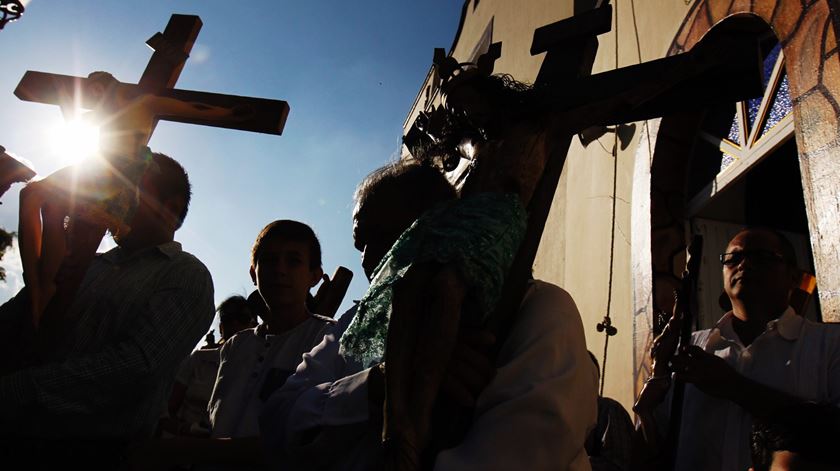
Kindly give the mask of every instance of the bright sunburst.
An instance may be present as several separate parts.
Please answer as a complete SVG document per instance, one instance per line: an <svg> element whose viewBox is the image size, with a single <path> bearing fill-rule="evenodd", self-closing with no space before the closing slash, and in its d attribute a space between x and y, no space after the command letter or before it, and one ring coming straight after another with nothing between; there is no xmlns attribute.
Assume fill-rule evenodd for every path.
<svg viewBox="0 0 840 471"><path fill-rule="evenodd" d="M75 119L73 120L64 122L52 130L50 134L50 141L52 149L55 155L61 160L63 165L71 165L96 154L99 150L99 127L94 126L82 119Z"/></svg>

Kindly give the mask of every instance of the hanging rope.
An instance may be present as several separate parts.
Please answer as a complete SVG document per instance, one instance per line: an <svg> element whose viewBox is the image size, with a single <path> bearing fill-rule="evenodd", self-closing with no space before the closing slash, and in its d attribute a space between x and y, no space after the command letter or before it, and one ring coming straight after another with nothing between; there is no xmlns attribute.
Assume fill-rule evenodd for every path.
<svg viewBox="0 0 840 471"><path fill-rule="evenodd" d="M641 48L635 9L635 0L630 0L631 10L635 35L636 46L638 58L638 63L641 64L642 60ZM651 145L651 139L649 127L649 120L645 118L644 123L645 138L647 145L649 161L649 166L652 166L652 161L653 155ZM686 0L687 5L690 0Z"/></svg>
<svg viewBox="0 0 840 471"><path fill-rule="evenodd" d="M606 314L603 320L596 325L597 332L605 332L605 340L601 367L599 395L603 396L606 372L609 338L617 334L617 328L612 325L610 313L611 312L612 290L614 266L615 234L616 226L617 178L617 155L619 142L618 135L618 127L613 134L614 136L614 143L611 155L613 159L613 177L612 200L611 234L609 266L608 291ZM615 19L614 38L615 36L615 69L619 69L618 28L618 1L616 0L614 7Z"/></svg>

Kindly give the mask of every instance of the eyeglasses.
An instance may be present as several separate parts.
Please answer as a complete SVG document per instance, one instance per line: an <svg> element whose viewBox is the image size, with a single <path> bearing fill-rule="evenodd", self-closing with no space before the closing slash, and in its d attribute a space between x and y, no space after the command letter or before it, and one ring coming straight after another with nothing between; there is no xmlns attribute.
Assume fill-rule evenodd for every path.
<svg viewBox="0 0 840 471"><path fill-rule="evenodd" d="M724 266L731 267L739 265L745 258L749 258L754 263L761 265L771 265L769 264L784 262L784 257L780 254L767 250L757 249L755 250L747 250L720 254L720 261Z"/></svg>

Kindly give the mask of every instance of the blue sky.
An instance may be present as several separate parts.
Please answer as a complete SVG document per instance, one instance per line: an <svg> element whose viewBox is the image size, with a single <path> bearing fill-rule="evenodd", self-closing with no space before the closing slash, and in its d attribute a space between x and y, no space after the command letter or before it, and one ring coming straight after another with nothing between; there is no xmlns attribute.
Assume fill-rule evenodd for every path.
<svg viewBox="0 0 840 471"><path fill-rule="evenodd" d="M195 193L186 223L175 238L207 265L214 277L217 303L232 294L247 294L253 287L248 275L250 247L262 226L275 219L295 219L311 224L322 241L325 271L330 274L338 264L349 268L356 274L344 306L362 295L367 286L351 237L352 192L356 184L370 171L398 155L403 121L430 66L434 47L450 48L460 16L461 1L283 1L279 0L197 1L153 0L145 1L31 0L23 17L0 31L4 51L0 79L0 146L30 161L42 176L63 166L61 156L49 143L48 132L63 120L59 107L19 101L12 93L26 69L81 76L97 70L108 71L122 82L137 83L152 53L144 41L165 27L171 13L200 15L204 25L178 82L177 88L287 100L292 108L282 137L167 122L160 122L150 142L151 149L169 154L181 162L189 172ZM21 284L17 254L11 251L0 264L10 272L7 284L0 283L0 302L10 298ZM17 230L17 185L2 198L0 227Z"/></svg>

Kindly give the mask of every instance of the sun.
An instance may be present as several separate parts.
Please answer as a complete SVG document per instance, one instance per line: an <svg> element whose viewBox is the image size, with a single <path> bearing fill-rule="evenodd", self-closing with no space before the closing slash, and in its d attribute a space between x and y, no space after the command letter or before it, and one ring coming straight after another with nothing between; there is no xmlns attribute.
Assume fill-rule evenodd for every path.
<svg viewBox="0 0 840 471"><path fill-rule="evenodd" d="M51 130L49 137L50 142L53 152L63 165L72 165L95 155L99 152L99 147L100 137L99 128L82 119L74 119L69 121L65 121Z"/></svg>

